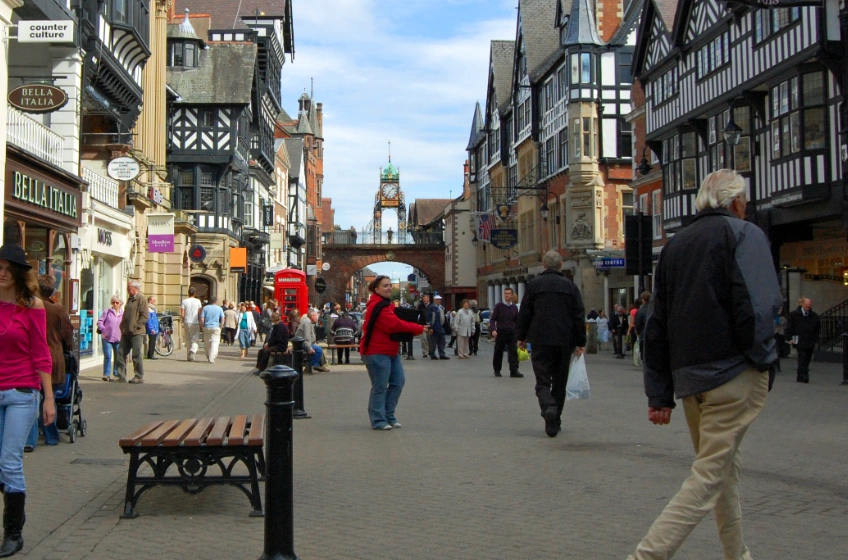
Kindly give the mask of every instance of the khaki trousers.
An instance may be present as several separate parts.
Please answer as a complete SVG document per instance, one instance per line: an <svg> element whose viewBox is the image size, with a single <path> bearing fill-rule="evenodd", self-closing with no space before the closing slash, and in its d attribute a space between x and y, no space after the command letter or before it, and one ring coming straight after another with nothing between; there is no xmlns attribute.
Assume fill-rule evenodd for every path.
<svg viewBox="0 0 848 560"><path fill-rule="evenodd" d="M192 357L197 351L199 346L200 332L200 327L199 323L194 323L192 324L184 324L185 339L187 353L187 357Z"/></svg>
<svg viewBox="0 0 848 560"><path fill-rule="evenodd" d="M630 560L665 560L672 557L695 527L709 511L713 510L726 560L751 560L750 553L744 544L741 526L741 511L737 489L741 467L740 444L748 428L764 408L768 391L768 374L749 368L724 385L708 392L683 399L684 410L696 454L691 474L654 523Z"/></svg>

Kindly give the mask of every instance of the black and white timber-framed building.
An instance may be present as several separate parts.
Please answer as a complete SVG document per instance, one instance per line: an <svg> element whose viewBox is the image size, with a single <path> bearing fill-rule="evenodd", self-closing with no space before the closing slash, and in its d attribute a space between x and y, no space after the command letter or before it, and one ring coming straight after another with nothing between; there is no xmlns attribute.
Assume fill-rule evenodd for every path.
<svg viewBox="0 0 848 560"><path fill-rule="evenodd" d="M689 223L695 213L694 200L703 176L719 168L733 168L744 176L748 189L748 219L758 224L771 240L776 267L780 269L788 306L793 309L798 295L812 296L819 311L827 309L848 298L841 280L848 248L846 238L846 194L842 168L841 117L842 48L837 0L826 0L818 6L763 7L715 0L645 0L633 68L644 90L645 142L657 156L662 172L662 224L668 235ZM737 145L726 142L724 133L731 119L742 131Z"/></svg>
<svg viewBox="0 0 848 560"><path fill-rule="evenodd" d="M170 104L170 146L167 163L175 180L174 207L193 215L198 231L195 241L206 249L207 259L192 266L192 284L200 288L199 293L215 294L220 299L262 301L262 285L270 236L262 219L264 206L273 207L272 194L275 190L274 122L281 108L280 81L285 54L292 50L285 40L292 37L289 16L243 16L240 22L244 27L228 29L213 27L216 23L205 18L207 40L198 36L186 12L185 21L169 25L168 85L177 96ZM231 270L230 249L246 248L247 262L243 270Z"/></svg>

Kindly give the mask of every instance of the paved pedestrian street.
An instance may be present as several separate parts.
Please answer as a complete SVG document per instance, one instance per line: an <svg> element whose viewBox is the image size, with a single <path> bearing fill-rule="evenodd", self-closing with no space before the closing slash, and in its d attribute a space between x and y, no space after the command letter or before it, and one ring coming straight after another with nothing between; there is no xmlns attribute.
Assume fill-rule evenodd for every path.
<svg viewBox="0 0 848 560"><path fill-rule="evenodd" d="M295 549L301 559L624 559L689 473L693 453L680 407L667 427L649 424L640 372L627 360L614 360L610 352L587 356L593 398L566 404L562 433L553 439L546 437L535 400L530 363L521 363L524 379L494 378L491 366L492 344L481 340L481 356L467 360L436 361L424 360L404 361L408 380L397 411L402 429L371 431L365 411L370 384L363 364L336 367L305 379L305 408L313 418L294 422ZM224 346L215 364L184 362L184 352L146 364L145 384L137 386L101 382L99 369L82 372L83 408L89 434L70 445L65 434L56 448L39 447L25 457L29 503L23 557L45 559L257 559L263 551L263 519L249 517L249 502L241 490L215 486L194 497L174 488L154 488L140 497L137 519L121 520L128 462L116 441L151 420L263 413L265 385L249 372L253 361L239 360L236 349ZM743 478L740 484L746 539L755 559L845 559L845 524L848 517L848 439L845 435L848 388L839 386L841 366L813 363L809 386L794 383L794 360L785 361L765 411L743 442ZM674 558L693 560L720 560L723 556L711 515L707 517Z"/></svg>

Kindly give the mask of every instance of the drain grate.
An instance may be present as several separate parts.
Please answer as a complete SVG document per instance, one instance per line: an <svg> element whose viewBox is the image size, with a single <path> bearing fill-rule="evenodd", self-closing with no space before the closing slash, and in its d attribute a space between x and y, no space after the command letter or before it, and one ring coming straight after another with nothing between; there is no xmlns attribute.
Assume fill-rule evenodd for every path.
<svg viewBox="0 0 848 560"><path fill-rule="evenodd" d="M124 459L109 459L87 458L78 458L71 461L71 464L85 464L90 465L113 466L125 466L128 462Z"/></svg>

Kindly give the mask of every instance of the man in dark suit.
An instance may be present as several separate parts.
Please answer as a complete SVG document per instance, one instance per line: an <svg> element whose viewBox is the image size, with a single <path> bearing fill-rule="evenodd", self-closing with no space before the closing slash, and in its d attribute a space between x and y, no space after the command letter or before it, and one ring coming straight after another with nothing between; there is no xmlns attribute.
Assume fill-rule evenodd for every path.
<svg viewBox="0 0 848 560"><path fill-rule="evenodd" d="M812 311L812 300L804 297L801 306L790 313L788 324L786 330L786 338L791 341L797 351L797 383L809 383L809 366L815 346L818 341L822 323L816 313Z"/></svg>
<svg viewBox="0 0 848 560"><path fill-rule="evenodd" d="M624 359L623 344L623 335L627 327L627 319L624 313L624 308L620 306L616 306L615 313L611 316L609 324L610 331L613 337L613 341L615 357L619 359Z"/></svg>

